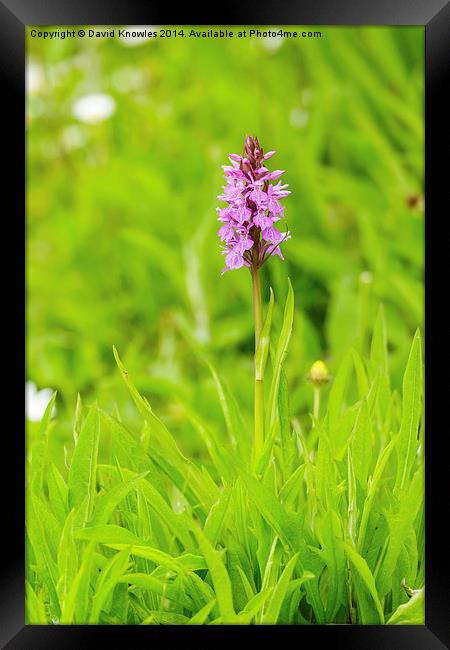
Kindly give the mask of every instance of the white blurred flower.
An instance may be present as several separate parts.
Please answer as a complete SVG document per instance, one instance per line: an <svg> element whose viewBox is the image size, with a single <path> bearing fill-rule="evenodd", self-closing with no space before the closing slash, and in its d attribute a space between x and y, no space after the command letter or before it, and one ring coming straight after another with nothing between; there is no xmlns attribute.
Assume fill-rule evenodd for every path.
<svg viewBox="0 0 450 650"><path fill-rule="evenodd" d="M135 47L141 45L149 40L153 40L153 37L144 34L155 31L155 26L146 26L138 25L136 26L130 26L124 27L125 34L119 37L120 42L125 46L130 47Z"/></svg>
<svg viewBox="0 0 450 650"><path fill-rule="evenodd" d="M29 94L37 94L43 89L45 81L43 69L41 65L34 62L29 62L26 67L26 89Z"/></svg>
<svg viewBox="0 0 450 650"><path fill-rule="evenodd" d="M74 103L72 112L77 119L88 124L98 124L109 118L115 111L116 105L114 99L108 95L100 93L93 93L80 98Z"/></svg>
<svg viewBox="0 0 450 650"><path fill-rule="evenodd" d="M278 36L271 37L267 36L262 39L262 45L269 53L274 53L280 48L284 41L283 37L276 35Z"/></svg>
<svg viewBox="0 0 450 650"><path fill-rule="evenodd" d="M292 127L299 128L303 128L307 123L309 119L309 115L308 112L301 108L293 108L290 113L289 118L290 123Z"/></svg>
<svg viewBox="0 0 450 650"><path fill-rule="evenodd" d="M46 408L53 394L53 390L49 388L45 388L39 391L37 389L36 385L32 382L26 382L25 391L25 397L26 419L33 421L40 421L44 414ZM52 410L52 417L55 413L55 405Z"/></svg>

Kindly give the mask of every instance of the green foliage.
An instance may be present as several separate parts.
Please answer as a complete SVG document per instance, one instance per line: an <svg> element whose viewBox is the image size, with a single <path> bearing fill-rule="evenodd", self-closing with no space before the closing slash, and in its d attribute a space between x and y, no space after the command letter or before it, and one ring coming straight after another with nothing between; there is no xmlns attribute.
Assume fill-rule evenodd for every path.
<svg viewBox="0 0 450 650"><path fill-rule="evenodd" d="M390 625L398 624L407 625L419 625L424 623L424 588L416 590L408 602L398 607L398 608L387 622Z"/></svg>
<svg viewBox="0 0 450 650"><path fill-rule="evenodd" d="M180 454L176 442L135 386L115 350L117 364L142 417L141 431L130 432L94 404L83 419L72 457L64 474L56 473L54 465L37 454L37 466L48 489L42 493L34 479L32 452L28 469L29 483L27 525L29 559L27 575L27 618L34 623L242 624L317 623L402 624L423 623L423 551L421 517L423 506L423 455L398 452L407 443L417 450L416 436L411 435L411 419L420 413L421 397L412 378L420 376L420 337L415 335L404 375L403 402L396 400L393 415L386 418L385 406L391 404L390 382L379 332L385 331L379 320L374 331L371 359L348 353L343 361L332 389L326 412L301 433L293 451L282 449L295 433L289 416L283 426L284 402L274 398L273 427L269 460L254 470L251 457L241 457L232 441L224 442L224 453L234 468L225 476L211 455L212 471ZM106 436L116 453L112 464L97 463L98 450ZM288 306L280 337L283 355L291 312ZM140 449L135 455L122 453L121 438ZM280 353L272 358L272 377L280 376ZM43 440L47 435L48 423L39 430ZM404 478L397 490L397 476ZM150 424L149 436L141 435ZM35 449L43 449L39 439Z"/></svg>

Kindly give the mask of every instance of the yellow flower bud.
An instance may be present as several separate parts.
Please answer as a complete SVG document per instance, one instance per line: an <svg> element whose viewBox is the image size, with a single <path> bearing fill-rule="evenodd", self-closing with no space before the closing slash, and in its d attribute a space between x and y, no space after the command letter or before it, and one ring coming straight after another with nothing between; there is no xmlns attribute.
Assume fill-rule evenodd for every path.
<svg viewBox="0 0 450 650"><path fill-rule="evenodd" d="M310 370L308 378L310 382L317 386L321 386L329 382L331 379L328 369L326 365L323 361L319 360L312 365Z"/></svg>

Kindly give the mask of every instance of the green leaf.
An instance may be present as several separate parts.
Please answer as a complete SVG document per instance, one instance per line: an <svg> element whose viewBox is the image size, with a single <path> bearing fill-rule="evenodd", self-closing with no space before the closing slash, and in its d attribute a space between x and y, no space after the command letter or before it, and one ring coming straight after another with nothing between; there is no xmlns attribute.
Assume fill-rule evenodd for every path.
<svg viewBox="0 0 450 650"><path fill-rule="evenodd" d="M139 487L145 497L146 503L163 523L169 527L177 539L182 543L185 548L190 548L192 545L192 540L186 523L182 515L175 513L151 482L139 480ZM138 475L131 471L126 469L122 469L123 476L128 480L132 480L137 479ZM117 468L105 465L98 466L103 470L117 474ZM153 475L147 475L147 478L154 479Z"/></svg>
<svg viewBox="0 0 450 650"><path fill-rule="evenodd" d="M122 374L125 383L139 411L144 419L149 419L152 421L156 421L163 426L156 417L147 399L140 394L131 380L128 372L123 365L115 346L113 346L113 352L115 360Z"/></svg>
<svg viewBox="0 0 450 650"><path fill-rule="evenodd" d="M66 519L68 512L68 488L61 474L55 465L52 463L49 468L47 479L47 482L49 494L49 502L53 512L62 526Z"/></svg>
<svg viewBox="0 0 450 650"><path fill-rule="evenodd" d="M245 593L247 600L247 604L255 595L254 590L247 576L239 564L236 564L236 568L242 583Z"/></svg>
<svg viewBox="0 0 450 650"><path fill-rule="evenodd" d="M374 378L379 372L380 378L380 382L378 392L378 399L381 412L384 413L388 407L390 396L390 387L387 344L387 335L386 324L383 305L380 305L375 324L372 338L370 356L370 367Z"/></svg>
<svg viewBox="0 0 450 650"><path fill-rule="evenodd" d="M356 570L358 574L371 596L373 600L379 620L379 623L384 624L384 618L383 609L379 599L375 584L374 578L365 560L347 543L343 543L343 547L347 556Z"/></svg>
<svg viewBox="0 0 450 650"><path fill-rule="evenodd" d="M212 507L205 522L204 529L204 533L214 546L218 541L224 524L232 493L232 487L226 487L222 493L219 499Z"/></svg>
<svg viewBox="0 0 450 650"><path fill-rule="evenodd" d="M422 383L422 372L421 337L417 329L412 345L403 380L402 418L398 446L398 464L395 491L403 490L407 484L418 448L418 432L421 415Z"/></svg>
<svg viewBox="0 0 450 650"><path fill-rule="evenodd" d="M138 442L132 434L128 431L126 427L113 416L99 409L101 430L104 436L110 436L111 440L111 458L115 458L122 468L124 467L134 471L141 472L148 470L150 465L149 458L142 444Z"/></svg>
<svg viewBox="0 0 450 650"><path fill-rule="evenodd" d="M193 530L198 542L200 549L204 556L210 572L221 617L226 624L235 623L236 615L234 608L231 582L226 568L219 553L213 547L203 532L196 525Z"/></svg>
<svg viewBox="0 0 450 650"><path fill-rule="evenodd" d="M60 541L58 551L58 568L59 574L57 586L58 597L61 605L61 609L64 609L67 596L73 581L78 571L78 553L77 546L74 539L74 522L76 511L72 510L69 514L65 522Z"/></svg>
<svg viewBox="0 0 450 650"><path fill-rule="evenodd" d="M385 512L389 527L389 534L386 553L380 565L379 573L377 577L377 587L381 597L384 597L389 590L392 582L392 577L405 541L413 530L413 524L419 509L424 499L424 472L422 467L416 471L408 490L403 492L397 507L393 505L390 510Z"/></svg>
<svg viewBox="0 0 450 650"><path fill-rule="evenodd" d="M58 571L56 559L56 553L57 541L50 531L55 526L46 526L49 520L47 516L49 511L41 500L31 492L27 496L26 523L28 536L34 553L38 573L47 590L50 602L51 612L53 617L58 618L60 614L60 607L56 589L58 577Z"/></svg>
<svg viewBox="0 0 450 650"><path fill-rule="evenodd" d="M129 562L130 548L121 551L113 556L101 571L101 574L96 586L96 590L92 600L91 610L89 618L89 624L94 624L98 622L101 610L104 606L107 599L121 577L127 569Z"/></svg>
<svg viewBox="0 0 450 650"><path fill-rule="evenodd" d="M124 500L127 495L140 484L149 471L145 471L135 476L112 487L105 495L97 497L95 505L94 513L91 521L96 524L106 524L108 522L119 503Z"/></svg>
<svg viewBox="0 0 450 650"><path fill-rule="evenodd" d="M49 622L46 614L44 602L42 602L36 594L31 585L27 580L26 583L26 625L45 625Z"/></svg>
<svg viewBox="0 0 450 650"><path fill-rule="evenodd" d="M289 398L289 393L288 382L284 370L282 369L280 380L280 384L278 404L280 428L281 459L280 461L283 480L287 482L292 473L293 469L298 463L298 453L296 437L292 430L290 419Z"/></svg>
<svg viewBox="0 0 450 650"><path fill-rule="evenodd" d="M270 547L265 544L260 544L258 548L260 561L259 560L260 567L260 571L262 575L261 589L263 590L272 586L275 585L279 566L281 562L281 551L278 537L275 535L272 539L267 537L267 542L271 542ZM266 548L270 548L266 556Z"/></svg>
<svg viewBox="0 0 450 650"><path fill-rule="evenodd" d="M399 606L386 623L389 625L425 625L425 611L424 588L421 589L416 591L408 602Z"/></svg>
<svg viewBox="0 0 450 650"><path fill-rule="evenodd" d="M76 539L83 539L97 542L109 545L117 543L127 545L131 545L135 544L139 545L143 545L142 540L129 530L120 526L113 524L99 524L74 531Z"/></svg>
<svg viewBox="0 0 450 650"><path fill-rule="evenodd" d="M317 518L317 535L322 547L320 555L325 562L329 573L329 584L325 616L327 620L332 621L344 600L344 591L345 585L342 578L345 574L345 557L342 549L343 533L340 518L336 511L330 510L320 517Z"/></svg>
<svg viewBox="0 0 450 650"><path fill-rule="evenodd" d="M332 452L330 437L325 428L320 424L318 424L319 434L319 441L315 466L315 480L318 499L326 510L337 507L336 501L339 496L335 488L338 481L336 473L336 466Z"/></svg>
<svg viewBox="0 0 450 650"><path fill-rule="evenodd" d="M279 492L279 498L280 502L287 505L291 505L303 490L303 480L302 478L305 472L306 464L301 464L294 470Z"/></svg>
<svg viewBox="0 0 450 650"><path fill-rule="evenodd" d="M129 573L120 577L119 581L142 589L150 591L162 598L166 598L187 608L192 610L193 605L192 600L180 591L179 587L168 581L163 580L154 576L142 573Z"/></svg>
<svg viewBox="0 0 450 650"><path fill-rule="evenodd" d="M30 479L31 479L31 488L39 495L42 493L44 482L48 450L48 437L51 421L52 411L56 400L57 392L55 391L46 407L44 414L39 424L37 435L37 439L32 448Z"/></svg>
<svg viewBox="0 0 450 650"><path fill-rule="evenodd" d="M294 552L298 550L298 545L300 537L300 524L299 517L286 511L272 492L260 482L243 470L240 470L240 476L252 499L269 525L283 542L289 544Z"/></svg>
<svg viewBox="0 0 450 650"><path fill-rule="evenodd" d="M274 296L272 288L270 286L270 298L265 320L261 331L258 348L255 353L255 379L262 381L264 380L265 367L266 365L270 342L270 334L274 301Z"/></svg>
<svg viewBox="0 0 450 650"><path fill-rule="evenodd" d="M202 625L206 623L208 617L216 603L216 599L214 599L209 602L203 607L188 621L187 625Z"/></svg>
<svg viewBox="0 0 450 650"><path fill-rule="evenodd" d="M358 387L358 393L360 400L367 395L369 388L369 383L363 361L358 351L353 348L351 352L352 352L354 366L356 374Z"/></svg>
<svg viewBox="0 0 450 650"><path fill-rule="evenodd" d="M357 549L362 552L364 544L366 532L369 516L371 512L373 501L381 480L381 478L390 456L398 440L398 433L389 443L385 448L379 457L375 468L373 477L367 492L367 495L363 507L358 535Z"/></svg>
<svg viewBox="0 0 450 650"><path fill-rule="evenodd" d="M301 577L287 582L283 578L289 565L289 563L285 568L283 574L273 592L273 594L269 604L269 608L263 617L263 623L273 621L279 622L279 616L283 602L288 602L289 597L293 592L298 590L300 592L301 585L315 578L315 575L309 571L305 571ZM289 562L293 562L295 557L294 555ZM298 554L297 557L297 561L294 565L298 562Z"/></svg>
<svg viewBox="0 0 450 650"><path fill-rule="evenodd" d="M358 480L361 486L365 489L372 455L372 424L366 399L362 399L361 403L352 434L352 441L351 445L353 465L356 479Z"/></svg>
<svg viewBox="0 0 450 650"><path fill-rule="evenodd" d="M147 559L159 565L164 566L178 573L186 574L190 572L208 568L207 567L204 560L201 556L188 553L175 557L145 543L136 535L127 529L111 524L107 525L101 525L80 529L75 532L75 538L88 540L106 545L117 550L121 550L126 547L130 547L130 553L135 556Z"/></svg>
<svg viewBox="0 0 450 650"><path fill-rule="evenodd" d="M76 623L87 624L88 611L90 602L88 597L93 561L95 544L89 544L85 549L81 560L80 567L70 587L61 612L60 624L72 624Z"/></svg>
<svg viewBox="0 0 450 650"><path fill-rule="evenodd" d="M290 559L283 571L275 587L274 587L272 595L267 606L264 610L261 619L261 623L266 624L276 624L287 590L298 560L298 553L295 553Z"/></svg>
<svg viewBox="0 0 450 650"><path fill-rule="evenodd" d="M156 611L151 611L149 616L143 620L142 625L150 625L154 624L163 625L183 625L188 624L189 618L181 614L168 612Z"/></svg>
<svg viewBox="0 0 450 650"><path fill-rule="evenodd" d="M87 495L83 517L83 526L87 523L92 514L96 492L96 479L97 461L100 429L99 418L99 413L97 407L93 405L90 409L80 432L73 455L69 472L68 487L69 508L76 508L82 504Z"/></svg>
<svg viewBox="0 0 450 650"><path fill-rule="evenodd" d="M73 428L73 435L75 443L76 444L79 435L82 427L83 417L82 418L83 413L83 409L82 400L80 395L78 392L77 398Z"/></svg>
<svg viewBox="0 0 450 650"><path fill-rule="evenodd" d="M268 416L266 430L271 432L277 419L279 386L282 366L287 353L288 346L292 331L294 312L294 292L290 281L288 277L288 291L286 299L282 326L275 353L272 380L269 393L268 408L267 412Z"/></svg>
<svg viewBox="0 0 450 650"><path fill-rule="evenodd" d="M252 620L258 613L264 605L268 598L273 592L273 587L263 589L252 597L238 615L237 619L240 624L250 624Z"/></svg>

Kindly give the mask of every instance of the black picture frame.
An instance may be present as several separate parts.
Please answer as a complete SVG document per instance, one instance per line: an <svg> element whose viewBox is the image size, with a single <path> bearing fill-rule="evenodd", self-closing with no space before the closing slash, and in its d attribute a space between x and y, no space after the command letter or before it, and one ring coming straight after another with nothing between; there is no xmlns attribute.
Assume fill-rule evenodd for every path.
<svg viewBox="0 0 450 650"><path fill-rule="evenodd" d="M4 271L7 299L9 328L3 368L9 382L22 396L23 378L20 350L24 350L24 330L11 319L12 313L21 314L25 301L24 264L25 219L25 135L24 130L25 28L30 25L115 25L119 24L266 25L421 25L425 26L426 78L425 125L426 129L426 293L426 395L429 436L426 448L426 624L421 626L285 626L264 628L256 626L149 627L143 626L33 626L24 624L24 434L15 408L11 426L2 429L7 445L0 474L3 487L2 511L4 518L0 528L7 552L1 552L0 595L0 647L27 650L98 647L112 640L133 647L146 643L153 648L184 648L192 641L208 647L279 639L283 641L294 640L306 647L311 643L340 648L431 650L450 647L450 608L446 530L447 516L447 424L435 413L445 408L446 380L437 375L436 366L446 363L446 349L430 318L431 297L430 284L438 278L446 279L447 240L441 237L441 225L447 217L448 189L448 102L443 100L450 85L450 2L442 0L332 0L270 3L266 0L250 5L229 0L226 4L227 15L218 18L205 5L201 11L187 4L175 13L172 6L163 7L147 2L107 0L0 0L0 64L2 103L6 113L2 137L4 158L7 168L3 207L6 199L11 199L11 207L4 213L9 253L17 241L14 266L8 264ZM438 233L430 255L432 233ZM14 224L19 232L9 235ZM5 472L8 464L13 471Z"/></svg>

